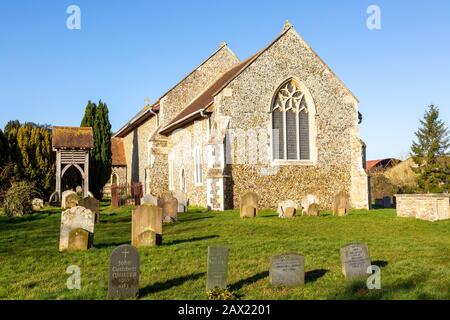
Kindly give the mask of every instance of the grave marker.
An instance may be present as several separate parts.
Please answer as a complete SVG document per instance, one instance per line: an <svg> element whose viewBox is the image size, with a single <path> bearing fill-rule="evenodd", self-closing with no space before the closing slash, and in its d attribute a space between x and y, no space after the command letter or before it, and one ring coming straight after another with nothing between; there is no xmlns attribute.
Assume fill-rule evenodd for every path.
<svg viewBox="0 0 450 320"><path fill-rule="evenodd" d="M271 261L271 265L269 275L271 285L275 287L280 286L294 287L296 286L303 285L305 280L305 260L303 256L298 254L285 254L272 257Z"/></svg>
<svg viewBox="0 0 450 320"><path fill-rule="evenodd" d="M227 287L228 260L229 251L228 247L220 246L209 246L208 249L208 257L207 264L208 262L207 273L207 291L208 291L217 287L219 288L226 289Z"/></svg>
<svg viewBox="0 0 450 320"><path fill-rule="evenodd" d="M350 244L346 246L341 248L340 251L342 265L342 269L344 276L348 279L362 277L367 277L367 269L371 266L371 262L370 258L367 244Z"/></svg>
<svg viewBox="0 0 450 320"><path fill-rule="evenodd" d="M137 299L139 292L140 266L140 260L138 251L133 246L127 245L121 245L114 250L110 256L109 275L108 295L108 299Z"/></svg>
<svg viewBox="0 0 450 320"><path fill-rule="evenodd" d="M70 235L74 230L79 229L85 230L89 235L88 248L92 247L94 233L95 215L92 211L80 206L78 206L67 210L62 213L61 217L59 250L64 251L69 249L69 247L73 248L73 244L70 244ZM79 241L75 235L71 235L73 240Z"/></svg>
<svg viewBox="0 0 450 320"><path fill-rule="evenodd" d="M241 194L240 209L240 217L243 218L253 218L257 215L258 211L258 206L259 198L257 194L253 192L248 192L242 195Z"/></svg>

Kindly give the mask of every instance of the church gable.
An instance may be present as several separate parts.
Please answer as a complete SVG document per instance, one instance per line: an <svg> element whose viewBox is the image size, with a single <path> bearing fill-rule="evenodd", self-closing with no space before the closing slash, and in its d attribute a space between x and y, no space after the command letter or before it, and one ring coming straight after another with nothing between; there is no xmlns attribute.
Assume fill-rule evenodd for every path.
<svg viewBox="0 0 450 320"><path fill-rule="evenodd" d="M239 63L239 59L237 57L229 48L226 44L222 44L218 51L217 51L202 64L163 96L160 100L160 126L162 127L166 125L181 112L196 98L207 88L217 80L221 76L231 68Z"/></svg>

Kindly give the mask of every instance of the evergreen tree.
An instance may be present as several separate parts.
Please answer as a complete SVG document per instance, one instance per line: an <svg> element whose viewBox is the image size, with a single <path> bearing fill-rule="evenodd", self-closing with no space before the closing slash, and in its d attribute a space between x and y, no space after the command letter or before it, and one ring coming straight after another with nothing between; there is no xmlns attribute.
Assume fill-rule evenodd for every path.
<svg viewBox="0 0 450 320"><path fill-rule="evenodd" d="M419 187L422 192L433 193L437 193L449 190L450 184L450 162L448 156L448 150L450 146L448 129L443 121L439 117L439 108L431 104L420 122L421 126L415 134L418 142L414 141L411 150L412 157L417 167L412 169L418 174L418 181Z"/></svg>
<svg viewBox="0 0 450 320"><path fill-rule="evenodd" d="M112 161L111 144L111 125L109 121L109 112L106 104L101 101L97 105L89 101L86 108L84 117L81 124L82 127L93 127L94 143L94 147L91 151L90 156L90 161L89 188L96 198L100 199L102 196L102 190L104 186L110 178Z"/></svg>
<svg viewBox="0 0 450 320"><path fill-rule="evenodd" d="M0 171L2 167L8 163L8 153L9 155L8 148L8 142L6 137L1 129L0 130Z"/></svg>

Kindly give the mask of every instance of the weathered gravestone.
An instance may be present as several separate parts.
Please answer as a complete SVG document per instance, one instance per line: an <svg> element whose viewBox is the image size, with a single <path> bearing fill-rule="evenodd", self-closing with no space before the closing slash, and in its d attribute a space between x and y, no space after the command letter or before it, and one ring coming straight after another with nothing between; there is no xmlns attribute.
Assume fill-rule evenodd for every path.
<svg viewBox="0 0 450 320"><path fill-rule="evenodd" d="M43 209L44 205L44 201L41 199L36 198L32 200L32 209L33 211L37 211Z"/></svg>
<svg viewBox="0 0 450 320"><path fill-rule="evenodd" d="M280 218L292 218L296 215L298 206L296 202L291 200L285 200L287 201L283 201L278 204L278 208L277 212L278 212Z"/></svg>
<svg viewBox="0 0 450 320"><path fill-rule="evenodd" d="M318 204L319 202L318 198L314 195L313 194L309 194L301 200L301 205L303 209L303 214L306 215L308 214L309 208L312 204Z"/></svg>
<svg viewBox="0 0 450 320"><path fill-rule="evenodd" d="M162 208L164 220L166 222L176 222L177 220L178 205L178 201L175 197L171 196L171 197L163 199Z"/></svg>
<svg viewBox="0 0 450 320"><path fill-rule="evenodd" d="M80 198L79 197L76 193L72 193L68 195L67 195L65 199L65 209L69 209L75 207L79 205Z"/></svg>
<svg viewBox="0 0 450 320"><path fill-rule="evenodd" d="M141 204L153 205L157 206L158 204L158 198L153 196L154 195L146 194L141 200Z"/></svg>
<svg viewBox="0 0 450 320"><path fill-rule="evenodd" d="M78 206L67 210L62 213L61 218L60 235L60 239L59 250L62 251L69 250L69 248L74 248L75 245L70 243L70 239L77 242L80 240L76 234L72 233L72 239L70 236L72 231L76 230L81 231L78 229L85 230L89 234L87 248L91 247L93 243L94 229L95 219L95 215L92 211L87 209L83 207Z"/></svg>
<svg viewBox="0 0 450 320"><path fill-rule="evenodd" d="M318 204L314 203L310 205L307 211L307 216L318 216L320 215L319 206Z"/></svg>
<svg viewBox="0 0 450 320"><path fill-rule="evenodd" d="M188 201L187 195L183 192L179 191L175 191L174 193L173 191L173 196L177 199L178 203L177 213L184 213L187 211Z"/></svg>
<svg viewBox="0 0 450 320"><path fill-rule="evenodd" d="M95 222L99 222L100 218L100 202L94 198L91 197L87 197L82 199L79 201L79 206L81 206L90 210L95 213Z"/></svg>
<svg viewBox="0 0 450 320"><path fill-rule="evenodd" d="M350 199L347 193L343 192L339 192L341 193L337 194L334 200L334 205L333 210L335 215L342 216L347 216L350 208Z"/></svg>
<svg viewBox="0 0 450 320"><path fill-rule="evenodd" d="M282 286L292 287L296 286L303 285L305 281L305 260L303 256L298 254L284 254L272 257L271 261L271 265L269 274L269 278L271 285L275 287Z"/></svg>
<svg viewBox="0 0 450 320"><path fill-rule="evenodd" d="M77 186L75 190L77 191L74 191L78 194L82 194L83 192L83 188L81 186Z"/></svg>
<svg viewBox="0 0 450 320"><path fill-rule="evenodd" d="M62 191L61 198L61 206L64 210L65 209L67 208L66 204L66 200L67 196L68 196L72 194L77 194L73 191L71 190L67 190L63 192Z"/></svg>
<svg viewBox="0 0 450 320"><path fill-rule="evenodd" d="M76 228L78 229L74 229L69 232L69 241L67 250L70 251L85 251L89 249L90 243L90 236L89 232L81 228Z"/></svg>
<svg viewBox="0 0 450 320"><path fill-rule="evenodd" d="M258 206L259 198L257 194L253 192L248 192L242 195L241 194L240 205L240 217L243 218L254 218L258 213Z"/></svg>
<svg viewBox="0 0 450 320"><path fill-rule="evenodd" d="M367 269L371 266L371 262L370 258L367 244L350 244L341 248L340 251L343 272L344 276L348 279L362 277L367 277Z"/></svg>
<svg viewBox="0 0 450 320"><path fill-rule="evenodd" d="M222 246L208 246L207 275L207 291L208 291L217 287L218 288L227 289L228 260L228 254L229 250L228 247Z"/></svg>
<svg viewBox="0 0 450 320"><path fill-rule="evenodd" d="M108 299L136 299L139 294L140 266L140 259L137 249L129 245L121 245L114 250L110 256L109 275L108 295Z"/></svg>
<svg viewBox="0 0 450 320"><path fill-rule="evenodd" d="M383 207L386 208L391 208L392 206L392 204L391 197L387 196L383 198Z"/></svg>
<svg viewBox="0 0 450 320"><path fill-rule="evenodd" d="M156 206L145 204L135 208L132 213L132 245L138 248L141 247L146 247L160 245L162 244L162 209Z"/></svg>

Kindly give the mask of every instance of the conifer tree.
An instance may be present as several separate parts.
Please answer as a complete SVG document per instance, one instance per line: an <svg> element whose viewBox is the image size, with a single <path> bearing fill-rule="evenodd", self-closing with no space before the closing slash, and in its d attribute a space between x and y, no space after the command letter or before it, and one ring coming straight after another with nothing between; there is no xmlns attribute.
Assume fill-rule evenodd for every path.
<svg viewBox="0 0 450 320"><path fill-rule="evenodd" d="M411 150L411 154L417 167L412 169L418 174L418 183L420 191L428 193L436 193L448 191L450 186L450 164L448 151L450 146L448 129L443 121L439 117L439 108L431 104L420 122L421 126L415 134L418 141L414 141Z"/></svg>
<svg viewBox="0 0 450 320"><path fill-rule="evenodd" d="M104 186L108 181L110 179L112 158L111 151L111 127L107 105L101 101L99 101L98 105L89 101L86 108L84 117L81 124L82 127L93 127L94 143L94 147L91 151L90 156L90 162L89 187L94 196L99 200L102 196L102 190Z"/></svg>
<svg viewBox="0 0 450 320"><path fill-rule="evenodd" d="M8 142L2 130L0 128L0 171L2 167L8 163L8 153L9 155L8 148Z"/></svg>

